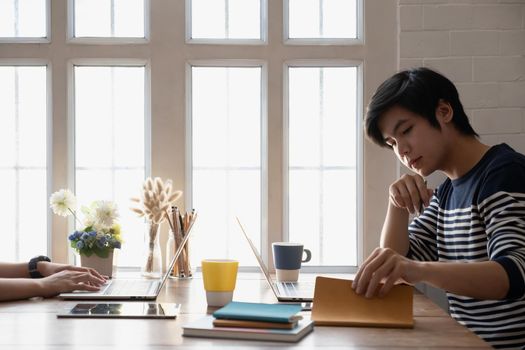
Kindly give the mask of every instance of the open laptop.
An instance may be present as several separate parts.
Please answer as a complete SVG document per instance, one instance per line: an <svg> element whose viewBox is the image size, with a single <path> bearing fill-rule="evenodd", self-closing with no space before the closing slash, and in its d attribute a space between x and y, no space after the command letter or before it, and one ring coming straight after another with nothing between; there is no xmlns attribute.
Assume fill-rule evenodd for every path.
<svg viewBox="0 0 525 350"><path fill-rule="evenodd" d="M89 300L152 300L156 299L167 279L169 274L188 240L190 235L193 230L190 230L185 236L174 255L162 278L156 279L115 279L111 280L100 290L96 292L82 291L76 291L69 293L62 293L58 296L64 299Z"/></svg>
<svg viewBox="0 0 525 350"><path fill-rule="evenodd" d="M248 242L256 258L260 268L278 301L289 302L309 302L313 301L315 282L287 282L273 281L268 269L262 259L257 249L245 231L238 217L235 217L238 223L244 236Z"/></svg>

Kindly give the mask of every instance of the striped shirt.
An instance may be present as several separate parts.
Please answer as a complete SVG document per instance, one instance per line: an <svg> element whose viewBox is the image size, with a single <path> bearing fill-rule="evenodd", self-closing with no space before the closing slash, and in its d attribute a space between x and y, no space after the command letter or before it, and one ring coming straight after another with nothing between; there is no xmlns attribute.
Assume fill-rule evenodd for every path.
<svg viewBox="0 0 525 350"><path fill-rule="evenodd" d="M503 267L508 275L510 287L506 298L501 300L480 300L447 292L450 313L457 321L467 327L496 348L525 349L525 156L516 152L506 144L500 144L489 149L481 160L466 175L454 180L447 179L435 190L429 206L409 226L410 247L408 256L415 260L449 262L472 262L495 261Z"/></svg>

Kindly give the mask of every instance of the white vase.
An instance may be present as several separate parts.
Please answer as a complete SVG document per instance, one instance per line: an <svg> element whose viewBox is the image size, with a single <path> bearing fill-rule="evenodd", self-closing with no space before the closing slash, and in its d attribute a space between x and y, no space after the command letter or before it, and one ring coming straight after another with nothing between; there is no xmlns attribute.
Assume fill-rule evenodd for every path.
<svg viewBox="0 0 525 350"><path fill-rule="evenodd" d="M113 250L111 250L107 258L102 258L94 254L88 257L80 254L80 262L82 267L86 267L93 268L101 274L107 276L111 278L113 270Z"/></svg>

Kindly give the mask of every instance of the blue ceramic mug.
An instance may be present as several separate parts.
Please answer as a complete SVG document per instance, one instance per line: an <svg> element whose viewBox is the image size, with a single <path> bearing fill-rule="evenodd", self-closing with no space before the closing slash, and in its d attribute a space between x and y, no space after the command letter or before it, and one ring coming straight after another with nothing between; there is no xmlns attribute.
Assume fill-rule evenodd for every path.
<svg viewBox="0 0 525 350"><path fill-rule="evenodd" d="M278 281L294 282L298 280L299 272L301 267L301 263L311 261L311 251L304 248L303 244L287 242L274 242L272 245L274 264ZM305 253L306 257L302 258Z"/></svg>

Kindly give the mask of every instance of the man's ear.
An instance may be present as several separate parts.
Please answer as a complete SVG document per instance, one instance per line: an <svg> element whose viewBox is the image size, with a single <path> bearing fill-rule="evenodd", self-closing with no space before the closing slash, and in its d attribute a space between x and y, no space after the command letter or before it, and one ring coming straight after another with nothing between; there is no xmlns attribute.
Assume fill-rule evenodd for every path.
<svg viewBox="0 0 525 350"><path fill-rule="evenodd" d="M442 99L440 99L436 108L436 118L441 122L446 124L451 122L453 118L453 109L449 102Z"/></svg>

